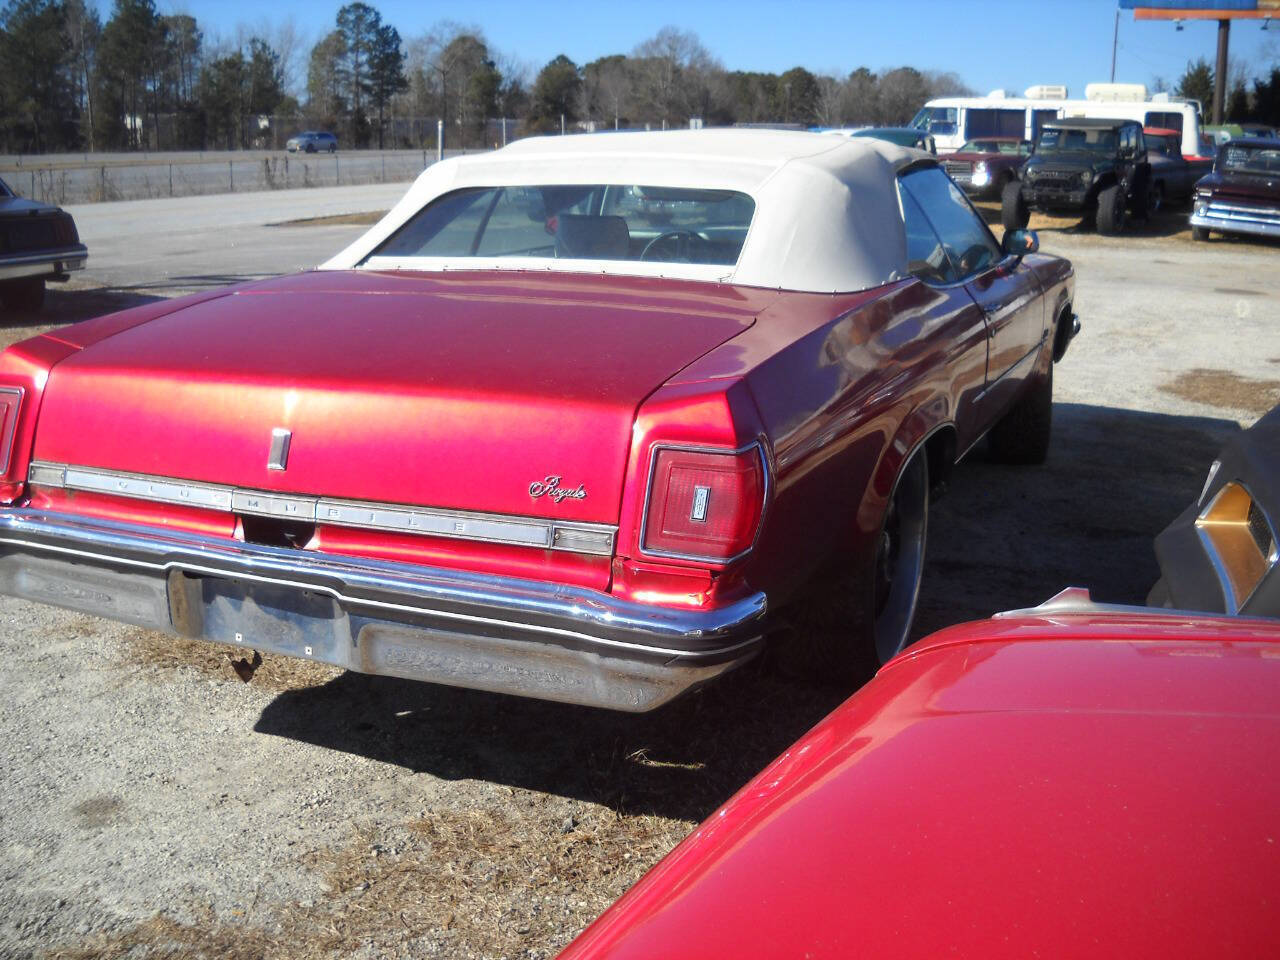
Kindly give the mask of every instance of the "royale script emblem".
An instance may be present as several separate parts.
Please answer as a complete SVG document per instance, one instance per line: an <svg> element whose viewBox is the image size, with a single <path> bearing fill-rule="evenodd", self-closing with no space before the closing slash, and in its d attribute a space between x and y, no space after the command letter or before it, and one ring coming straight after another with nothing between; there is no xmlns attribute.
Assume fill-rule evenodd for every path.
<svg viewBox="0 0 1280 960"><path fill-rule="evenodd" d="M582 483L575 488L562 486L562 477L558 475L549 475L545 479L532 482L529 486L529 493L532 498L536 499L547 495L558 504L566 499L583 500L587 497Z"/></svg>

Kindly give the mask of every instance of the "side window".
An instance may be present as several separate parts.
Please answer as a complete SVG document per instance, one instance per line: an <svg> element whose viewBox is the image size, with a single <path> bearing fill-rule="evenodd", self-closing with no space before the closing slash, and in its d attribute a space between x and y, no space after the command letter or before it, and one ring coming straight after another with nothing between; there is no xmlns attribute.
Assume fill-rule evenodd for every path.
<svg viewBox="0 0 1280 960"><path fill-rule="evenodd" d="M554 239L545 228L546 218L536 208L531 213L531 208L542 204L531 205L526 195L518 189L503 188L484 225L475 254L482 257L549 255L555 250Z"/></svg>
<svg viewBox="0 0 1280 960"><path fill-rule="evenodd" d="M373 254L379 256L471 256L477 234L495 198L495 190L491 188L469 188L446 194L433 202L417 214L379 247Z"/></svg>
<svg viewBox="0 0 1280 960"><path fill-rule="evenodd" d="M913 198L934 228L951 263L955 280L964 280L987 269L1002 259L1002 252L984 223L968 202L959 188L938 168L930 168L909 174L900 180L901 187Z"/></svg>
<svg viewBox="0 0 1280 960"><path fill-rule="evenodd" d="M916 202L899 182L899 192L905 229L909 273L928 283L940 285L954 282L956 278L950 259L933 227Z"/></svg>

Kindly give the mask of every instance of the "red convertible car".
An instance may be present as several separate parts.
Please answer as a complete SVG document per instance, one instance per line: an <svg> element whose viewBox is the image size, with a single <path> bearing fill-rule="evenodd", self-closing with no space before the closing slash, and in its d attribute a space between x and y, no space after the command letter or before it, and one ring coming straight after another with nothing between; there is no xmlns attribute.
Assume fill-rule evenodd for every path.
<svg viewBox="0 0 1280 960"><path fill-rule="evenodd" d="M1041 607L945 630L917 643L789 749L697 829L564 952L560 960L851 958L1168 958L1273 957L1280 955L1280 773L1280 622L1096 606L1084 591L1068 591Z"/></svg>
<svg viewBox="0 0 1280 960"><path fill-rule="evenodd" d="M0 356L3 444L0 522L0 591L179 634L319 660L361 671L636 711L650 709L757 653L774 612L826 563L849 569L856 623L815 647L814 663L838 662L872 643L885 660L907 642L923 560L929 492L984 434L999 458L1041 462L1049 444L1053 366L1075 329L1071 264L1035 252L1035 236L1018 230L999 243L931 156L882 142L773 131L694 131L536 139L431 166L381 223L320 269L144 306L28 339Z"/></svg>

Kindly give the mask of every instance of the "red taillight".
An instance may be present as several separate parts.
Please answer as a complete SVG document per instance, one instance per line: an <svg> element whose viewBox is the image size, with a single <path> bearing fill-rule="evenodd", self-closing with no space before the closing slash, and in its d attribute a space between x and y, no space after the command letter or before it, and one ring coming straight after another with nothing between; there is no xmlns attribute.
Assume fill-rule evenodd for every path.
<svg viewBox="0 0 1280 960"><path fill-rule="evenodd" d="M721 562L733 559L748 550L755 540L763 509L765 493L765 468L758 444L744 450L720 452L670 447L658 447L653 463L643 535L643 552L651 555Z"/></svg>
<svg viewBox="0 0 1280 960"><path fill-rule="evenodd" d="M11 461L13 443L23 391L17 387L0 387L0 476L7 476Z"/></svg>

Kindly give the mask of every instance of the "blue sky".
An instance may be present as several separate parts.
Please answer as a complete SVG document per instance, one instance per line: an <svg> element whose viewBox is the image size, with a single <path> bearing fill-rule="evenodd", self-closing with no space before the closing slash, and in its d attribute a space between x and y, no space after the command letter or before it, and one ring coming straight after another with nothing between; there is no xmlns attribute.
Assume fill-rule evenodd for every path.
<svg viewBox="0 0 1280 960"><path fill-rule="evenodd" d="M374 0L373 4L407 39L425 32L440 19L478 25L496 49L536 68L561 52L580 64L610 53L626 52L667 23L695 32L727 68L778 72L799 65L814 70L844 73L861 64L876 70L905 64L955 72L980 93L1000 87L1019 91L1033 83L1064 83L1079 97L1088 82L1109 79L1116 0L906 0L873 2L814 0L684 0L650 0L644 3L570 0L475 0L468 4L407 0ZM1169 23L1135 22L1129 12L1121 14L1116 80L1149 83L1159 75L1174 84L1190 59L1203 56L1212 63L1215 51L1215 24L1189 21L1180 33ZM238 25L253 27L291 17L310 43L331 28L340 2L292 0L156 0L162 12L184 11L195 15L210 35L234 36ZM1232 29L1232 54L1254 73L1280 62L1280 21L1264 33L1257 22L1238 22ZM105 14L110 0L99 0Z"/></svg>

